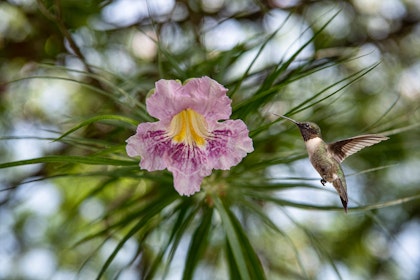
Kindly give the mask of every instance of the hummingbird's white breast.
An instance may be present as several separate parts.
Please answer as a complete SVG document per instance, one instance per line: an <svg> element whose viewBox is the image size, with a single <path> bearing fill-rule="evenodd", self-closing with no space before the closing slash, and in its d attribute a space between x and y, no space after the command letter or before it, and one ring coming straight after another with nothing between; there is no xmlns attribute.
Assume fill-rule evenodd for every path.
<svg viewBox="0 0 420 280"><path fill-rule="evenodd" d="M319 137L314 137L316 138L312 138L306 141L305 142L306 148L309 154L310 155L316 151L319 146L319 145L323 143L323 140Z"/></svg>

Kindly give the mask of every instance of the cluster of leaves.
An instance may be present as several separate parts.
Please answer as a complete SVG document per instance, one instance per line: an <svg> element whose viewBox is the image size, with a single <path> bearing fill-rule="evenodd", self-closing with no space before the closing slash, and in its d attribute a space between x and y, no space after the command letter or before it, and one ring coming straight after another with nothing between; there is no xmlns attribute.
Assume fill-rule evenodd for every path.
<svg viewBox="0 0 420 280"><path fill-rule="evenodd" d="M418 195L414 186L401 194L396 191L396 184L386 174L397 160L403 160L407 149L418 155L418 143L402 139L416 134L416 129L406 117L408 113L415 114L417 107L400 106L403 101L386 92L381 96L366 93L360 85L378 66L377 61L365 66L358 64L364 57L346 53L345 48L335 48L334 55L320 56L321 49L333 46L322 43L329 36L326 30L340 12L331 14L325 22L319 17L300 34L311 34L291 55L259 67L255 66L263 53L284 28L284 24L268 34L261 34L228 50L210 51L200 39L201 34L196 27L208 17L219 18L230 10L226 7L209 11L198 5L177 0L176 5L185 6L191 18L176 21L170 16L162 18L145 17L133 26L118 27L102 32L94 30L96 49L100 49L100 35L121 40L131 28L142 34L154 29L157 54L152 60L139 60L134 73L128 78L113 71L92 65L84 51L89 46L77 44L70 30L85 27L89 15L97 14L99 5L94 0L82 5L67 1L38 1L38 7L47 20L56 24L51 41L57 43L51 58L55 60L64 52L69 60L76 58L85 69L81 71L55 65L36 64L34 74L16 79L10 78L6 86L18 91L27 88L34 81L61 82L66 85L77 84L77 92L72 95L72 118L55 132L57 137L37 138L63 144L53 154L35 158L1 163L0 168L43 164L34 172L8 181L2 192L7 194L1 205L5 209L15 208L15 192L30 182L52 182L60 191L63 199L58 212L50 217L51 224L43 242L53 244L57 257L57 269L79 270L79 276L84 277L93 271L97 279L117 278L130 270L145 279L179 277L186 279L215 277L237 279L293 278L304 279L318 278L327 271L342 279L349 271L366 278L385 274L399 277L402 273L385 243L395 241L398 232L419 213ZM255 152L229 171L216 171L203 182L203 191L191 197L180 197L173 188L171 175L167 171L149 173L138 168L138 159L127 158L124 142L141 122L153 121L146 111L144 101L155 80L164 78L184 80L202 75L210 76L226 86L233 101L233 118L241 118L248 124L254 143ZM363 152L351 165L361 172L359 184L372 187L368 190L361 186L356 190L367 194L365 199L351 199L350 214L345 217L334 190L319 187L319 178L307 175L304 146L296 128L277 119L273 112L307 118L320 124L332 137L343 137L362 132L386 132L393 140ZM257 1L247 13L239 12L227 15L226 19L261 21L269 11L269 5ZM183 49L174 50L165 35L169 27L192 36ZM295 6L285 19L285 24L295 15L311 15L309 6ZM372 234L378 234L384 241L372 250ZM29 243L16 225L16 234L22 247ZM235 64L244 65L236 76L227 74ZM379 109L366 113L373 102L382 102ZM405 219L390 221L392 214L404 213ZM257 54L247 64L241 60L250 53ZM308 58L301 55L310 48L316 48ZM45 122L59 125L58 121L42 116ZM15 220L26 223L29 215L21 218L17 213ZM122 261L117 258L128 251L129 257ZM311 198L328 197L323 202ZM18 141L15 136L1 139ZM40 26L54 28L43 22ZM77 9L84 13L69 13ZM350 196L356 192L353 185Z"/></svg>

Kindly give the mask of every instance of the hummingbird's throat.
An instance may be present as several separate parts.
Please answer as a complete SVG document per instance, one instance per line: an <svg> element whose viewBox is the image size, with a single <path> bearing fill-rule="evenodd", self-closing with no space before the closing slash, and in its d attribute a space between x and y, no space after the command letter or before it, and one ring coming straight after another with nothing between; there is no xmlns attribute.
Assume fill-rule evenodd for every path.
<svg viewBox="0 0 420 280"><path fill-rule="evenodd" d="M323 141L320 137L314 137L316 138L311 138L307 140L305 140L305 143L308 153L311 154L315 152L316 152L319 147L320 143L321 145Z"/></svg>

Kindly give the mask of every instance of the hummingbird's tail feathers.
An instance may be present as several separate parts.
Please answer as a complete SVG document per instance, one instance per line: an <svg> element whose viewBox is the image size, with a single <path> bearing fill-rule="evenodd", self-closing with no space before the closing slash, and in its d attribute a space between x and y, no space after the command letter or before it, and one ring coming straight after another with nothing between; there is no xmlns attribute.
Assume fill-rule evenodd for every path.
<svg viewBox="0 0 420 280"><path fill-rule="evenodd" d="M342 204L345 212L346 214L348 209L347 206L347 201L343 200L344 199L340 197Z"/></svg>
<svg viewBox="0 0 420 280"><path fill-rule="evenodd" d="M347 197L346 183L345 181L339 178L332 182L333 185L339 195L345 212L347 213L348 195Z"/></svg>

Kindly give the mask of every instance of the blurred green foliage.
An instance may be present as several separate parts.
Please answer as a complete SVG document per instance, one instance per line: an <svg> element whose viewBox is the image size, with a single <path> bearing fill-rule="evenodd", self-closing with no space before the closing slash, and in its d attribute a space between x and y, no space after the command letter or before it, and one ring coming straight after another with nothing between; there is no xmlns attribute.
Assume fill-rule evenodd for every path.
<svg viewBox="0 0 420 280"><path fill-rule="evenodd" d="M0 2L0 177L0 222L0 278L5 279L231 279L419 279L420 209L419 143L420 65L420 5L415 1L253 1L249 0L175 1L75 1L67 0L9 1ZM204 181L201 192L191 197L180 197L173 189L171 174L166 171L149 173L138 168L138 159L127 158L124 141L132 135L138 122L153 121L146 111L144 99L160 78L183 80L208 75L226 86L233 101L233 118L242 118L250 129L256 150L230 171L216 171ZM289 114L298 120L315 121L322 128L325 139L330 141L363 133L384 133L392 138L350 157L344 164L349 190L349 214L345 215L332 186L322 187L307 159L302 139L295 127L272 114Z"/></svg>

